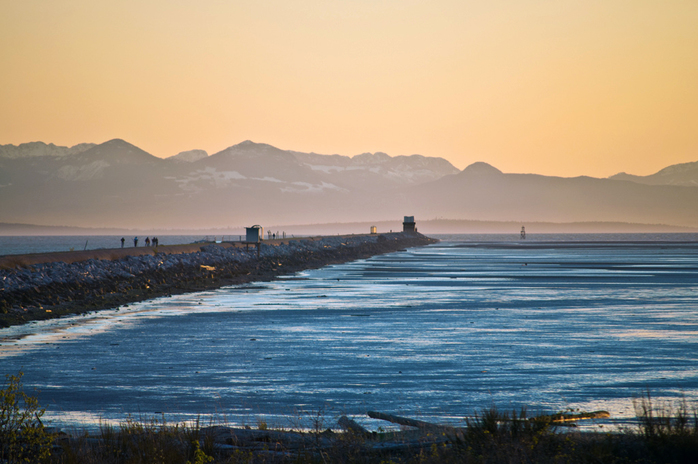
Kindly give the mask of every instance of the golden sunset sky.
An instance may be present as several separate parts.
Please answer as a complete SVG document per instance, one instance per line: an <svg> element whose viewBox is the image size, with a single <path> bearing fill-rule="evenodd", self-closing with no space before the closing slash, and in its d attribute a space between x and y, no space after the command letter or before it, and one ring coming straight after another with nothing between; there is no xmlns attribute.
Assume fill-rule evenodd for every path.
<svg viewBox="0 0 698 464"><path fill-rule="evenodd" d="M645 176L671 164L698 160L698 1L599 0L429 0L0 0L0 145L38 141L66 145L122 138L161 158L197 147L213 153L247 139L297 151L349 155L381 150L393 156L419 154L446 158L459 168L482 160L504 171L566 176L589 175L603 178L621 171Z"/></svg>

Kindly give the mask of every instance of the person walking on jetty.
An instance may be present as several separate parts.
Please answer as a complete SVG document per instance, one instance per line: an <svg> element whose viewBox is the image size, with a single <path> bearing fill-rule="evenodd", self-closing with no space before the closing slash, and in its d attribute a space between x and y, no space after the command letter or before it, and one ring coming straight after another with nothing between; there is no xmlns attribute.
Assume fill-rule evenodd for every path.
<svg viewBox="0 0 698 464"><path fill-rule="evenodd" d="M150 241L149 237L146 237L145 242L145 246L148 247L150 246Z"/></svg>
<svg viewBox="0 0 698 464"><path fill-rule="evenodd" d="M134 247L137 247L138 245L138 237L134 237L133 241L134 243Z"/></svg>
<svg viewBox="0 0 698 464"><path fill-rule="evenodd" d="M121 239L121 248L124 248L125 240L125 239L123 236Z"/></svg>

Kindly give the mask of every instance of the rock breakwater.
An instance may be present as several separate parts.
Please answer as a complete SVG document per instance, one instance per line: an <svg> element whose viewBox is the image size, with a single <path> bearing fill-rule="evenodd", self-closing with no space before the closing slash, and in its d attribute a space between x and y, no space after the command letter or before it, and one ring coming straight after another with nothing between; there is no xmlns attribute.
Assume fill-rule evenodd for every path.
<svg viewBox="0 0 698 464"><path fill-rule="evenodd" d="M91 259L69 263L62 261L46 262L18 268L0 269L0 327L59 316L116 307L126 303L172 294L204 290L253 281L270 280L276 276L399 250L406 247L421 246L437 241L419 234L392 233L375 235L336 236L276 241L272 244L263 243L259 258L255 249L225 244L203 244L197 252L168 254L160 251L152 255L128 256L117 259Z"/></svg>

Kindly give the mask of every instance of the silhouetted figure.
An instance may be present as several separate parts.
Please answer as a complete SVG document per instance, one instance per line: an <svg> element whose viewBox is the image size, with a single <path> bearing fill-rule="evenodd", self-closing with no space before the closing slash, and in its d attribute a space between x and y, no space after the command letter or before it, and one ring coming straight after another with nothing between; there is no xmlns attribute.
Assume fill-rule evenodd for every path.
<svg viewBox="0 0 698 464"><path fill-rule="evenodd" d="M125 239L123 236L121 239L121 248L124 248L125 243Z"/></svg>
<svg viewBox="0 0 698 464"><path fill-rule="evenodd" d="M157 247L159 244L159 239L156 237L155 236L152 240L152 243L154 247Z"/></svg>
<svg viewBox="0 0 698 464"><path fill-rule="evenodd" d="M145 242L145 246L148 247L150 246L150 241L149 237L146 237Z"/></svg>
<svg viewBox="0 0 698 464"><path fill-rule="evenodd" d="M138 245L138 237L134 237L133 241L134 243L134 247L137 247Z"/></svg>

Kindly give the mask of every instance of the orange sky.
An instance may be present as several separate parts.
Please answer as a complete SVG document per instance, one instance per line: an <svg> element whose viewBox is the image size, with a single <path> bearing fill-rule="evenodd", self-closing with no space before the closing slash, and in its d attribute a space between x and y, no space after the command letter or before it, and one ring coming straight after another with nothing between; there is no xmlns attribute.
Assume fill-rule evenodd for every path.
<svg viewBox="0 0 698 464"><path fill-rule="evenodd" d="M122 138L162 158L197 147L212 153L247 139L295 150L350 155L381 150L391 155L419 154L444 157L460 169L475 161L485 161L504 171L566 176L587 175L602 177L622 171L645 176L671 164L698 160L698 1L597 0L429 0L121 0L114 2L87 0L0 0L0 145L40 140L65 145Z"/></svg>

